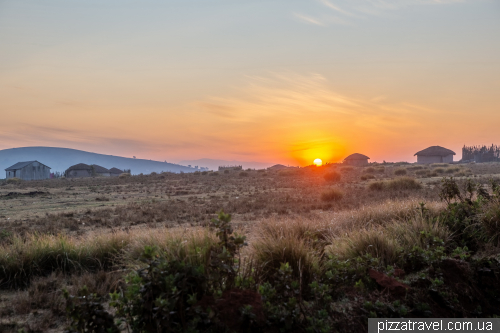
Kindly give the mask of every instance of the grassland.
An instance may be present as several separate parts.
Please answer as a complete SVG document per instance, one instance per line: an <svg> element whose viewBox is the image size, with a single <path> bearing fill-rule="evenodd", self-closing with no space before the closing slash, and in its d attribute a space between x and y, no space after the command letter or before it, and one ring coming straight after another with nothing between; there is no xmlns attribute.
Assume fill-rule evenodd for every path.
<svg viewBox="0 0 500 333"><path fill-rule="evenodd" d="M270 172L261 170L229 173L162 174L112 178L61 179L13 183L0 181L0 331L62 332L68 324L62 292L64 288L74 295L84 285L107 302L109 293L124 287L126 274L144 266L143 249L152 246L168 260L179 260L206 265L207 255L217 242L217 236L207 227L221 209L232 214L232 224L237 232L246 236L248 245L241 249L241 259L253 267L255 284L262 286L273 280L285 261L291 266L290 278L299 280L303 292L311 292L309 285L315 281L336 291L329 293L329 319L313 318L318 331L323 324L337 331L364 331L367 316L424 316L429 312L434 316L474 316L478 309L469 309L457 293L445 268L452 272L462 269L474 277L484 258L498 260L499 233L497 204L493 202L480 206L475 223L482 226L483 242L474 242L476 236L457 236L457 227L444 222L450 212L449 205L440 199L443 177L455 176L459 184L470 178L493 196L489 181L500 177L500 165L493 163L484 164L415 166L402 163L398 165L375 165L363 168L349 168L332 165ZM471 288L470 303L482 306L483 315L494 315L494 302L482 295L487 291ZM404 299L389 286L381 287L370 269L410 288ZM305 331L309 322L305 313L294 319L293 331ZM260 321L261 329L278 329L272 322L272 311L266 308L268 327ZM327 274L344 281L324 281ZM472 280L453 282L474 285L478 281ZM498 292L494 287L486 292Z"/></svg>

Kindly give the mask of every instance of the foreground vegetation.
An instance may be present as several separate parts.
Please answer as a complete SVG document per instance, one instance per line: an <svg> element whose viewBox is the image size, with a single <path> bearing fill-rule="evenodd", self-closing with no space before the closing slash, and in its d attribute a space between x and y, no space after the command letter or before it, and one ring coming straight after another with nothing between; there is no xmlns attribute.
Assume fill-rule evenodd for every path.
<svg viewBox="0 0 500 333"><path fill-rule="evenodd" d="M285 214L275 213L251 223L251 227L222 212L209 222L191 225L187 228L145 224L135 228L89 230L83 233L28 232L4 232L0 242L0 286L7 291L0 304L0 318L10 318L8 322L0 321L2 330L59 331L63 328L76 332L91 331L106 327L107 331L168 332L240 332L260 330L266 332L297 332L366 331L367 317L490 317L500 315L500 191L496 182L444 178L430 191L425 184L412 179L395 177L368 181L364 189L366 198L374 198L373 202L352 210L341 206L357 188L348 186L348 177L360 177L374 171L339 170L337 175L330 176L329 171L316 176L326 185L316 194L320 210ZM147 207L155 207L157 216L168 207L167 203L144 203L142 210L150 218ZM76 218L62 214L40 218L47 222L55 218L65 221ZM289 184L303 175L279 176L278 181ZM11 319L28 313L31 317L24 325ZM126 209L117 207L111 212L124 217ZM385 182L381 189L370 189L374 182ZM296 199L283 195L282 199L297 204ZM135 219L141 215L132 209L129 215Z"/></svg>

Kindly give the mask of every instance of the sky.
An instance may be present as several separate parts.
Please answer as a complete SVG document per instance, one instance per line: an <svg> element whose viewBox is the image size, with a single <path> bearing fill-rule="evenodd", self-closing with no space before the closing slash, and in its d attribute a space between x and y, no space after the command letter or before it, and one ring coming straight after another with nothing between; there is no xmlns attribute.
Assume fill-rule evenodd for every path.
<svg viewBox="0 0 500 333"><path fill-rule="evenodd" d="M372 161L416 161L415 153L429 146L438 145L454 150L460 160L462 145L500 144L500 0L119 0L0 0L0 149L29 146L65 147L100 153L173 162L205 158L306 165L319 158L326 162L338 162L351 153L363 153Z"/></svg>

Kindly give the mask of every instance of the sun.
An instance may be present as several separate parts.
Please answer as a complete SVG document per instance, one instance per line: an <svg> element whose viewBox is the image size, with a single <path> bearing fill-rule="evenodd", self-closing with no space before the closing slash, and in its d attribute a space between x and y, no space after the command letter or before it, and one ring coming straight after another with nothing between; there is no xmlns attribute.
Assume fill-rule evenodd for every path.
<svg viewBox="0 0 500 333"><path fill-rule="evenodd" d="M321 166L322 164L322 160L318 158L319 159L315 159L313 163L317 166Z"/></svg>

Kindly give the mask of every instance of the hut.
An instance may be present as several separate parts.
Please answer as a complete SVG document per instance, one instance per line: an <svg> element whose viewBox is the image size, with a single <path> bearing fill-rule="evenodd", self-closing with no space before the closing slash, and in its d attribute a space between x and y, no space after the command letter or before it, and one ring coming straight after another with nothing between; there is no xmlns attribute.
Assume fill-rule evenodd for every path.
<svg viewBox="0 0 500 333"><path fill-rule="evenodd" d="M6 179L13 178L18 178L24 180L33 180L50 179L50 170L51 168L35 160L36 161L19 162L6 169Z"/></svg>
<svg viewBox="0 0 500 333"><path fill-rule="evenodd" d="M83 163L79 163L68 168L65 172L65 176L68 178L72 178L89 177L93 176L93 168L89 165Z"/></svg>
<svg viewBox="0 0 500 333"><path fill-rule="evenodd" d="M285 169L286 169L290 168L284 165L278 164L272 166L267 168L267 170L272 171L277 171Z"/></svg>
<svg viewBox="0 0 500 333"><path fill-rule="evenodd" d="M443 147L439 146L431 146L414 154L414 156L417 156L417 163L420 164L443 163L453 163L453 155L457 155L453 151Z"/></svg>
<svg viewBox="0 0 500 333"><path fill-rule="evenodd" d="M110 171L108 169L98 165L93 164L93 165L90 166L93 168L93 175L96 176L110 177L111 176Z"/></svg>
<svg viewBox="0 0 500 333"><path fill-rule="evenodd" d="M365 166L369 165L369 164L368 160L371 159L367 156L362 154L356 153L350 155L345 158L343 164L353 166Z"/></svg>
<svg viewBox="0 0 500 333"><path fill-rule="evenodd" d="M115 167L114 167L110 169L109 168L110 176L113 177L117 177L121 174L125 172L124 171L119 169Z"/></svg>

